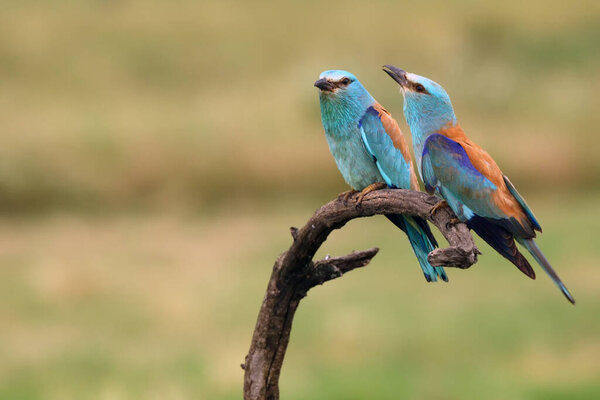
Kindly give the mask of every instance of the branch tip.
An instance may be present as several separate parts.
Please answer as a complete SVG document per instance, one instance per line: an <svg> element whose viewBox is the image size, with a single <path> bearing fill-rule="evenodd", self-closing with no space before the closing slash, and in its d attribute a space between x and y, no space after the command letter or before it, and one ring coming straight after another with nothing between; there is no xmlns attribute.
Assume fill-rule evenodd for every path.
<svg viewBox="0 0 600 400"><path fill-rule="evenodd" d="M291 227L290 228L290 232L292 237L294 241L297 239L298 235L298 228L293 226Z"/></svg>

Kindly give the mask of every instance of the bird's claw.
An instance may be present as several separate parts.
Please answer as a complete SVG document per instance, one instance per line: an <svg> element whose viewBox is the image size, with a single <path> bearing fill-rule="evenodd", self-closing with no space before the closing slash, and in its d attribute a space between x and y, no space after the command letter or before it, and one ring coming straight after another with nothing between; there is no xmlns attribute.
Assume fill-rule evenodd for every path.
<svg viewBox="0 0 600 400"><path fill-rule="evenodd" d="M346 191L339 194L338 196L338 200L342 200L345 206L346 204L347 206L348 199L359 191L352 189L347 191Z"/></svg>
<svg viewBox="0 0 600 400"><path fill-rule="evenodd" d="M382 189L387 188L387 184L382 182L378 182L371 184L364 188L357 197L356 206L357 209L361 208L362 202L365 195L373 191Z"/></svg>
<svg viewBox="0 0 600 400"><path fill-rule="evenodd" d="M430 210L429 213L430 213L430 217L433 217L436 212L441 208L447 206L448 204L445 200L441 200L433 206Z"/></svg>

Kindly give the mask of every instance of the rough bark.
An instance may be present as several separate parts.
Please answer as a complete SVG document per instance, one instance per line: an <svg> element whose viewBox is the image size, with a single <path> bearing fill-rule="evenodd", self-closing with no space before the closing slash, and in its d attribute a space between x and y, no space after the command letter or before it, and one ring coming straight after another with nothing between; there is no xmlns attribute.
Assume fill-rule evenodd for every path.
<svg viewBox="0 0 600 400"><path fill-rule="evenodd" d="M321 207L301 229L291 228L293 240L291 247L276 259L258 317L250 348L242 367L245 371L244 384L244 400L272 399L279 399L279 378L291 331L293 318L300 301L312 287L339 277L356 268L366 266L378 252L377 248L354 252L346 256L329 258L313 262L313 256L334 229L339 229L352 219L380 214L403 214L422 217L434 224L448 241L449 247L437 249L429 254L429 262L435 266L467 268L476 263L479 252L466 225L457 222L456 217L447 205L434 208L440 199L421 192L397 189L387 189L371 192L365 196L360 206L356 205L356 194L344 202L341 197Z"/></svg>

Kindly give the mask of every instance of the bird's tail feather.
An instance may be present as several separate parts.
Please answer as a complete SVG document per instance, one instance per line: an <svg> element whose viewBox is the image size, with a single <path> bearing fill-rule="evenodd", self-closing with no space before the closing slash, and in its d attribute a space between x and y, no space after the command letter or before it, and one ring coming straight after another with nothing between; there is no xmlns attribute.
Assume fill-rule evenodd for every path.
<svg viewBox="0 0 600 400"><path fill-rule="evenodd" d="M475 215L467 221L468 227L476 232L480 237L500 254L514 264L519 270L532 279L535 279L535 272L527 260L519 251L515 243L513 235L496 221Z"/></svg>
<svg viewBox="0 0 600 400"><path fill-rule="evenodd" d="M539 264L550 277L559 288L566 298L573 304L575 304L575 300L569 291L563 283L544 255L539 248L533 239L521 239L517 238L517 241L527 249Z"/></svg>
<svg viewBox="0 0 600 400"><path fill-rule="evenodd" d="M417 217L406 216L398 214L385 215L392 222L406 233L409 239L410 243L422 269L425 277L428 282L436 282L438 277L448 283L448 278L443 267L434 267L428 262L427 255L438 245L425 220Z"/></svg>

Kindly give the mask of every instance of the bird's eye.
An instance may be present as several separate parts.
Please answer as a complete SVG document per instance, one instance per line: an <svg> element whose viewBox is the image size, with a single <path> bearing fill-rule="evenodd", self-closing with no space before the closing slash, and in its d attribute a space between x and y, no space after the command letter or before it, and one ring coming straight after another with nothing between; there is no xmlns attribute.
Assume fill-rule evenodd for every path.
<svg viewBox="0 0 600 400"><path fill-rule="evenodd" d="M415 90L418 92L423 93L426 91L423 85L419 84L416 84L415 86Z"/></svg>
<svg viewBox="0 0 600 400"><path fill-rule="evenodd" d="M345 79L344 77L341 81L342 84L347 85L350 83L350 79L346 77Z"/></svg>

